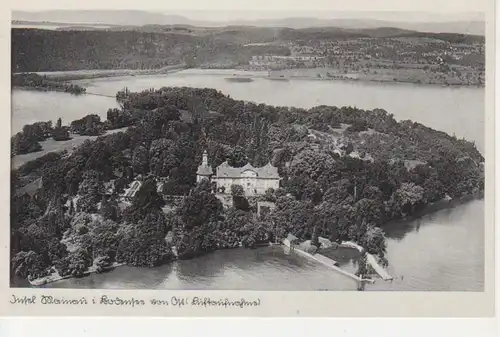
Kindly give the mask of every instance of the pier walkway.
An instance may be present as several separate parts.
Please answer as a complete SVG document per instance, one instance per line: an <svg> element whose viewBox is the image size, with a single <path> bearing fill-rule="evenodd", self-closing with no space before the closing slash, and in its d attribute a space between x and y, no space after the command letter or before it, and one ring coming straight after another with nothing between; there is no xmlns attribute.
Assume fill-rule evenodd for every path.
<svg viewBox="0 0 500 337"><path fill-rule="evenodd" d="M306 252L302 250L297 247L287 239L283 239L283 244L290 249L291 252L294 252L305 257L320 263L331 269L332 269L358 282L365 283L374 283L376 280L368 279L364 279L358 276L341 269L341 268L337 266L337 262L323 255L319 254L311 254Z"/></svg>
<svg viewBox="0 0 500 337"><path fill-rule="evenodd" d="M372 254L366 253L367 259L367 261L378 275L385 281L388 281L393 280L393 277L387 273L387 272L383 267L378 264L375 258ZM360 252L364 251L363 247L353 242L348 241L344 241L340 246L342 247L346 247L356 249Z"/></svg>

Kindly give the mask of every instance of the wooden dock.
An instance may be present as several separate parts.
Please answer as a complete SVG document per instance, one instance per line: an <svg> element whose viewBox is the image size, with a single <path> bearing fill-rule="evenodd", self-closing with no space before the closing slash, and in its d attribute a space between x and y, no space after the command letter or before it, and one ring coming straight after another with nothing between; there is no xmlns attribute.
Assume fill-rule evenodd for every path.
<svg viewBox="0 0 500 337"><path fill-rule="evenodd" d="M369 283L374 283L376 280L368 279L364 279L358 276L341 269L341 268L337 266L339 264L337 262L320 254L315 254L313 255L302 250L291 244L289 240L286 239L282 241L284 245L289 248L291 252L295 252L305 257L320 263L331 269L332 269L358 282Z"/></svg>
<svg viewBox="0 0 500 337"><path fill-rule="evenodd" d="M372 267L375 271L384 281L388 281L393 280L393 277L387 273L385 269L378 264L374 256L368 253L367 254L367 261Z"/></svg>
<svg viewBox="0 0 500 337"><path fill-rule="evenodd" d="M393 280L392 276L388 274L386 270L378 264L375 258L372 254L366 253L367 259L367 263L369 263L374 270L384 281L388 281ZM356 249L361 252L365 251L362 247L357 244L353 242L348 241L344 241L340 246L342 247L346 247Z"/></svg>

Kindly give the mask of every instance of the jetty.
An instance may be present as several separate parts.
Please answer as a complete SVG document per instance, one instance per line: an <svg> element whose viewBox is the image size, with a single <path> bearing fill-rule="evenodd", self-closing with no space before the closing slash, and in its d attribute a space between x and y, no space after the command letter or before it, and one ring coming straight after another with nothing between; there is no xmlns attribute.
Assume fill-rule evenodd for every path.
<svg viewBox="0 0 500 337"><path fill-rule="evenodd" d="M98 93L90 92L86 92L83 94L89 95L105 97L112 98L116 98L116 95L110 95Z"/></svg>
<svg viewBox="0 0 500 337"><path fill-rule="evenodd" d="M294 243L294 239L293 235L289 235L288 237L283 240L283 244L290 249L291 252L295 252L302 256L320 263L331 269L332 269L358 282L365 283L374 283L376 280L369 279L365 279L344 270L339 267L337 262L323 255L317 253L313 255L313 254L308 253L297 247Z"/></svg>
<svg viewBox="0 0 500 337"><path fill-rule="evenodd" d="M389 275L385 269L377 263L376 259L375 258L372 254L366 253L367 261L368 265L369 263L373 269L384 281L388 281L393 280L393 276ZM340 246L343 247L351 248L356 249L361 253L365 250L361 246L353 242L349 241L343 241Z"/></svg>

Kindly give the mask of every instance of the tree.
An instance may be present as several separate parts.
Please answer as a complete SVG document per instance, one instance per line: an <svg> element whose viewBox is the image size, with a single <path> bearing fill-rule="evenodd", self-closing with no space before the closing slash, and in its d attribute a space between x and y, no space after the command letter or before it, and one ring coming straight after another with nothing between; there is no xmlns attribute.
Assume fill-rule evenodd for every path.
<svg viewBox="0 0 500 337"><path fill-rule="evenodd" d="M388 265L388 261L385 257L386 251L386 243L384 231L380 228L372 225L369 225L366 230L366 231L359 241L358 243L364 248L366 252L378 256L384 267Z"/></svg>
<svg viewBox="0 0 500 337"><path fill-rule="evenodd" d="M416 185L413 183L402 183L399 189L396 190L393 196L393 201L397 209L401 209L402 213L407 214L412 214L414 211L416 206L424 201L424 189L420 186Z"/></svg>
<svg viewBox="0 0 500 337"><path fill-rule="evenodd" d="M88 251L85 249L80 248L73 252L68 255L67 260L67 269L63 269L61 272L62 275L71 275L75 277L82 277L91 265L92 265L93 261Z"/></svg>
<svg viewBox="0 0 500 337"><path fill-rule="evenodd" d="M254 220L251 218L244 222L245 224L241 230L242 239L241 240L243 246L249 248L253 248L259 243L265 243L269 242L272 238L272 232L273 230L272 225L272 221L268 218L263 218L256 220Z"/></svg>
<svg viewBox="0 0 500 337"><path fill-rule="evenodd" d="M352 142L349 141L345 148L345 152L347 156L348 155L350 154L354 151L354 147L352 143Z"/></svg>
<svg viewBox="0 0 500 337"><path fill-rule="evenodd" d="M132 167L134 172L138 174L143 174L149 172L148 152L144 146L137 146L134 150L132 156Z"/></svg>
<svg viewBox="0 0 500 337"><path fill-rule="evenodd" d="M437 202L445 197L445 187L444 185L435 174L432 175L424 181L422 186L424 190L424 199L430 202Z"/></svg>
<svg viewBox="0 0 500 337"><path fill-rule="evenodd" d="M127 185L127 179L123 176L114 180L113 185L114 183L114 189L115 193L120 194L124 193L124 190Z"/></svg>
<svg viewBox="0 0 500 337"><path fill-rule="evenodd" d="M85 165L85 170L92 170L100 172L103 181L107 181L113 177L113 164L111 160L113 156L113 151L105 141L98 140L89 144L89 148L86 152L87 158Z"/></svg>
<svg viewBox="0 0 500 337"><path fill-rule="evenodd" d="M216 249L216 229L218 222L220 222L223 209L220 201L210 192L208 184L199 184L183 202L176 212L178 218L175 233L179 258L188 258L209 251Z"/></svg>
<svg viewBox="0 0 500 337"><path fill-rule="evenodd" d="M358 263L358 268L355 274L357 276L364 279L367 278L368 273L368 265L366 253L363 253L361 257L359 258Z"/></svg>
<svg viewBox="0 0 500 337"><path fill-rule="evenodd" d="M276 193L276 191L272 188L270 188L265 191L264 196L265 201L271 202L275 202L277 198Z"/></svg>
<svg viewBox="0 0 500 337"><path fill-rule="evenodd" d="M327 237L333 242L340 241L344 239L347 239L348 229L342 226L345 222L350 206L341 204L334 204L327 201L324 201L317 206L315 212L316 212L315 223L320 231L321 234Z"/></svg>
<svg viewBox="0 0 500 337"><path fill-rule="evenodd" d="M71 122L70 126L70 130L75 133L92 136L93 135L100 135L103 131L103 124L101 121L100 116L95 114L91 114L86 116L81 119L77 120Z"/></svg>
<svg viewBox="0 0 500 337"><path fill-rule="evenodd" d="M323 152L312 151L310 150L306 150L299 153L292 161L290 165L289 172L290 176L299 176L304 174L316 181L320 177L323 172L328 170L329 168L333 166L335 162L331 156Z"/></svg>
<svg viewBox="0 0 500 337"><path fill-rule="evenodd" d="M150 213L155 213L162 210L161 209L165 204L164 198L158 194L156 180L152 178L148 178L145 182L144 181L138 191L135 194L131 206L124 210L125 220L134 223L141 219L144 219L145 216Z"/></svg>
<svg viewBox="0 0 500 337"><path fill-rule="evenodd" d="M374 200L378 202L382 202L383 201L383 197L382 193L378 187L372 186L366 186L363 190L361 194L361 198L369 199Z"/></svg>
<svg viewBox="0 0 500 337"><path fill-rule="evenodd" d="M298 201L286 196L278 198L275 209L272 215L273 220L275 225L274 230L276 237L281 239L289 232L301 239L309 238L313 229L310 225L314 224L310 221L313 213L311 204L306 202Z"/></svg>
<svg viewBox="0 0 500 337"><path fill-rule="evenodd" d="M352 206L349 212L349 218L353 224L358 226L364 222L368 223L381 224L382 222L383 216L382 212L383 208L383 204L379 201L371 199L361 199Z"/></svg>
<svg viewBox="0 0 500 337"><path fill-rule="evenodd" d="M36 253L32 251L27 252L21 251L16 254L12 259L12 267L15 274L21 277L30 279L31 280L42 277L48 275L47 267L44 263L42 257Z"/></svg>
<svg viewBox="0 0 500 337"><path fill-rule="evenodd" d="M337 181L325 192L324 196L324 200L334 204L352 203L353 198L350 192L351 184L348 179L342 179Z"/></svg>
<svg viewBox="0 0 500 337"><path fill-rule="evenodd" d="M42 147L36 138L30 137L23 133L17 133L11 140L11 156L22 154L40 151L42 150Z"/></svg>
<svg viewBox="0 0 500 337"><path fill-rule="evenodd" d="M311 236L311 245L318 247L319 247L320 243L319 244L318 230L318 226L314 224Z"/></svg>
<svg viewBox="0 0 500 337"><path fill-rule="evenodd" d="M212 167L216 167L223 163L227 158L226 150L224 146L217 142L209 142L207 152L208 152L209 164Z"/></svg>
<svg viewBox="0 0 500 337"><path fill-rule="evenodd" d="M71 139L68 129L66 127L64 128L55 128L52 133L53 137L54 140L59 141L63 141Z"/></svg>
<svg viewBox="0 0 500 337"><path fill-rule="evenodd" d="M360 120L355 120L353 124L349 127L346 130L346 131L351 132L359 132L366 131L368 127L367 123L365 120L359 119Z"/></svg>
<svg viewBox="0 0 500 337"><path fill-rule="evenodd" d="M120 209L117 202L116 198L112 197L111 196L111 200L107 200L106 196L103 195L101 202L100 212L99 212L105 220L107 220L118 221L120 217Z"/></svg>
<svg viewBox="0 0 500 337"><path fill-rule="evenodd" d="M156 175L165 177L169 176L171 169L178 166L180 163L175 155L175 141L168 139L162 138L152 142L151 147L149 152L150 164L150 169L152 173Z"/></svg>
<svg viewBox="0 0 500 337"><path fill-rule="evenodd" d="M91 238L95 256L108 257L112 261L114 261L117 253L119 243L119 239L117 233L119 227L117 223L111 220L106 220L101 222L102 221L95 222L91 229L89 233Z"/></svg>
<svg viewBox="0 0 500 337"><path fill-rule="evenodd" d="M78 193L79 197L77 201L77 206L79 210L85 212L92 213L97 211L97 204L105 193L104 185L101 179L101 174L97 171L86 171L83 175L83 180L79 187Z"/></svg>
<svg viewBox="0 0 500 337"><path fill-rule="evenodd" d="M237 147L229 154L228 159L228 164L233 167L242 167L248 163L248 160L246 155L243 149Z"/></svg>
<svg viewBox="0 0 500 337"><path fill-rule="evenodd" d="M231 184L231 192L232 196L241 197L245 195L245 194L244 190L242 186L237 184L233 184L232 186Z"/></svg>
<svg viewBox="0 0 500 337"><path fill-rule="evenodd" d="M169 244L166 243L165 239L168 229L166 220L163 212L157 210L157 212L148 214L143 221L138 224L139 231L142 235L144 246L151 254L152 262L150 259L149 265L158 265L162 263L170 261L173 257Z"/></svg>

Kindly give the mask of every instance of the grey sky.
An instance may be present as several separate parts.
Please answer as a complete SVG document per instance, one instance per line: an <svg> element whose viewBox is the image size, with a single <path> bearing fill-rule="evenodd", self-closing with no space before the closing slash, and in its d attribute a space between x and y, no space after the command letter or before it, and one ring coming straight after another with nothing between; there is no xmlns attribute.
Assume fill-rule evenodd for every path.
<svg viewBox="0 0 500 337"><path fill-rule="evenodd" d="M177 11L161 11L162 13L170 15L180 15L195 20L221 21L234 20L244 20L273 19L295 17L312 17L324 19L372 19L390 21L432 22L457 21L484 20L484 14L479 12L473 13L448 13L426 12L404 12L398 11L390 12L356 11L260 11L234 11L229 10L223 11L218 10L208 11L204 10L194 11L179 10Z"/></svg>

